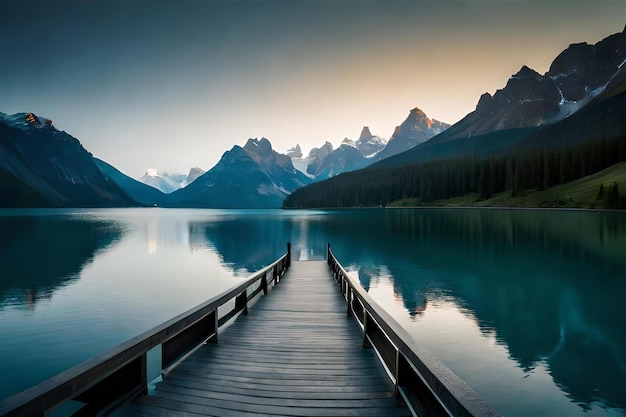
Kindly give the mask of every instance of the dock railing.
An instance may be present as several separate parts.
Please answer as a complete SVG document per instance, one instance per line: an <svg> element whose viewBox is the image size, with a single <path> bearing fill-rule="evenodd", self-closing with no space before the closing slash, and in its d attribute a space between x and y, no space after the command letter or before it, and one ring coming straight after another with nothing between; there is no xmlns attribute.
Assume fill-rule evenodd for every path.
<svg viewBox="0 0 626 417"><path fill-rule="evenodd" d="M463 381L420 344L414 340L400 324L371 298L357 279L351 276L338 261L334 255L329 243L327 257L328 263L347 303L347 314L356 317L364 333L363 346L374 348L395 386L396 399L406 405L411 411L413 415L422 417L441 416L484 417L501 416L495 410Z"/></svg>
<svg viewBox="0 0 626 417"><path fill-rule="evenodd" d="M287 253L266 267L252 274L240 284L171 319L112 349L53 377L33 387L0 402L0 416L5 417L24 416L42 416L47 412L71 400L86 404L75 412L72 416L105 416L134 397L147 393L148 388L147 371L147 353L160 345L161 349L161 372L170 367L180 358L203 343L217 343L219 328L239 313L247 314L248 303L261 293L267 294L268 289L277 284L291 262L291 245L287 242ZM235 299L233 309L219 317L218 308Z"/></svg>

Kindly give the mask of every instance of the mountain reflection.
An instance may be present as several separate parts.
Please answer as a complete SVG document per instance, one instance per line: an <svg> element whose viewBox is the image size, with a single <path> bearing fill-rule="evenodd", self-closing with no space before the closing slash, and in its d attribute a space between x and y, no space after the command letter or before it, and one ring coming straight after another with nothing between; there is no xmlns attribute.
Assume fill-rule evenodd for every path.
<svg viewBox="0 0 626 417"><path fill-rule="evenodd" d="M123 231L115 224L111 222L56 218L33 216L25 217L0 217L0 228L2 235L0 242L0 309L8 305L14 305L34 309L38 301L50 299L55 291L79 279L80 273L85 266L92 261L96 253L120 239Z"/></svg>
<svg viewBox="0 0 626 417"><path fill-rule="evenodd" d="M328 241L341 262L350 270L356 271L365 289L384 284L397 304L401 305L409 318L418 321L432 302L444 299L455 303L465 315L475 321L485 336L495 338L521 370L530 374L537 366L546 366L554 381L573 401L584 407L597 402L610 407L626 408L621 388L626 385L626 316L621 313L622 300L626 292L626 261L622 258L626 244L626 218L619 213L501 210L352 210L324 212L253 212L225 214L209 219L191 219L178 225L175 232L164 227L146 229L147 236L168 237L178 241L183 235L191 248L210 248L219 256L224 267L237 272L249 273L264 267L285 252L285 242L292 242L292 259L323 259Z"/></svg>
<svg viewBox="0 0 626 417"><path fill-rule="evenodd" d="M621 313L623 297L626 293L626 266L622 253L626 246L626 219L615 213L578 213L533 211L467 210L386 210L343 218L330 226L327 231L337 256L345 264L359 270L364 286L368 287L376 274L363 265L384 265L393 280L394 294L400 296L408 313L413 315L420 301L443 294L454 299L459 306L473 316L486 335L495 331L497 339L507 346L511 356L526 372L545 361L549 366L554 381L567 392L572 400L583 405L598 401L611 406L626 407L623 388L626 384L626 317ZM370 227L363 229L364 220Z"/></svg>
<svg viewBox="0 0 626 417"><path fill-rule="evenodd" d="M234 270L241 270L249 272L254 272L268 265L286 252L287 241L292 243L292 258L297 260L303 257L324 259L327 241L316 226L320 221L311 221L310 217L286 216L245 215L225 218L220 222L193 223L189 225L190 239L197 240L204 238L220 255L224 264Z"/></svg>
<svg viewBox="0 0 626 417"><path fill-rule="evenodd" d="M39 301L49 298L60 288L76 280L97 253L125 236L150 254L177 255L166 259L183 274L186 266L176 264L179 254L165 249L188 247L191 253L207 249L219 257L223 268L240 273L261 269L285 252L285 242L291 242L293 260L325 259L327 242L346 269L357 272L363 287L391 297L393 306L418 326L429 317L430 308L443 299L476 323L483 335L505 347L510 360L528 375L536 368L546 368L555 383L574 402L585 408L602 406L626 409L623 393L626 379L626 316L621 311L626 290L626 216L622 213L504 210L369 209L325 211L179 211L113 212L104 217L60 216L0 217L0 310L11 304L33 309ZM126 259L131 269L135 260L132 251Z"/></svg>

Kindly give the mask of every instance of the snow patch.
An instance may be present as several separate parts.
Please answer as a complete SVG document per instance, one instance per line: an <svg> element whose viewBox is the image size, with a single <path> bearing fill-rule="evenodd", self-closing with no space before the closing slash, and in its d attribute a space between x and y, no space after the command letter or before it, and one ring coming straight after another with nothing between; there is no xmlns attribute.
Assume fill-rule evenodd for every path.
<svg viewBox="0 0 626 417"><path fill-rule="evenodd" d="M295 169L300 172L304 174L308 177L314 180L315 176L308 173L307 174L308 161L298 158L292 158L292 163Z"/></svg>
<svg viewBox="0 0 626 417"><path fill-rule="evenodd" d="M257 191L260 195L272 195L285 196L289 194L285 189L277 186L276 184L272 182L271 184L263 183L258 186Z"/></svg>
<svg viewBox="0 0 626 417"><path fill-rule="evenodd" d="M533 102L537 102L544 101L544 98L537 98L533 99L522 99L519 104L529 103Z"/></svg>
<svg viewBox="0 0 626 417"><path fill-rule="evenodd" d="M599 87L595 89L590 92L590 97L595 97L602 93L606 88L607 85L605 85L600 87Z"/></svg>
<svg viewBox="0 0 626 417"><path fill-rule="evenodd" d="M585 99L580 101L566 101L560 106L559 111L559 115L558 120L562 120L576 112L589 100Z"/></svg>
<svg viewBox="0 0 626 417"><path fill-rule="evenodd" d="M561 106L565 104L566 102L565 98L561 89L557 86L557 88L559 92L561 98L558 104Z"/></svg>
<svg viewBox="0 0 626 417"><path fill-rule="evenodd" d="M565 78L570 76L574 71L573 72L567 73L562 73L552 76L548 77L551 78L552 80L556 80L560 78Z"/></svg>

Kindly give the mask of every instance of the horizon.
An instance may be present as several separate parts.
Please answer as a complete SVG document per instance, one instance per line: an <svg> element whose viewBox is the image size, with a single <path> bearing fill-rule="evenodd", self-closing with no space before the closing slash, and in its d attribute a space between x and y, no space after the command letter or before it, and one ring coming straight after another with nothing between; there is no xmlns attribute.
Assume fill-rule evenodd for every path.
<svg viewBox="0 0 626 417"><path fill-rule="evenodd" d="M283 153L299 144L305 156L312 147L320 147L328 140L336 149L344 138L357 139L362 128L368 126L372 134L389 140L396 126L404 121L413 107L420 107L429 117L452 125L474 110L481 94L504 88L509 77L525 65L544 75L555 57L572 43L594 43L623 29L626 3L609 1L497 1L493 0L424 2L405 1L295 2L272 0L226 2L189 0L176 2L138 0L133 2L110 1L96 4L37 1L29 14L19 2L7 4L0 20L0 44L11 59L0 76L0 113L30 112L52 120L56 128L75 136L87 150L135 179L145 174L150 167L161 173L186 173L194 166L209 171L225 152L251 138L267 138L277 152Z"/></svg>

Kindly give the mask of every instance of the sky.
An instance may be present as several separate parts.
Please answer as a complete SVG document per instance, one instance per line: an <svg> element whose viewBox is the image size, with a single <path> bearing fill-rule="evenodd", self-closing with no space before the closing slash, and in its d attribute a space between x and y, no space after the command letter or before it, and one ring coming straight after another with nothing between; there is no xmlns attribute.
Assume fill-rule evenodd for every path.
<svg viewBox="0 0 626 417"><path fill-rule="evenodd" d="M305 153L329 140L336 148L345 137L357 139L363 126L368 126L373 134L388 138L414 107L419 107L431 118L453 124L475 108L481 94L503 88L510 76L526 65L544 74L555 57L571 43L593 43L623 30L626 23L626 0L257 0L93 0L87 1L71 0L0 0L0 113L32 112L52 120L55 126L77 138L87 150L134 178L142 176L148 167L164 172L187 173L192 166L210 170L233 145L243 146L249 138L267 137L279 153L299 144Z"/></svg>

